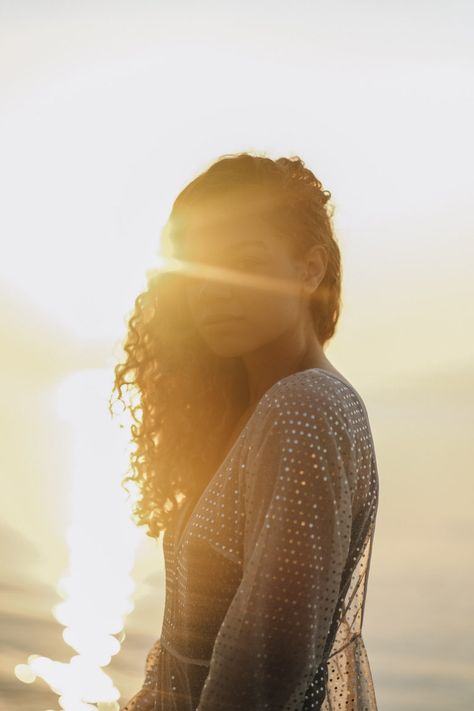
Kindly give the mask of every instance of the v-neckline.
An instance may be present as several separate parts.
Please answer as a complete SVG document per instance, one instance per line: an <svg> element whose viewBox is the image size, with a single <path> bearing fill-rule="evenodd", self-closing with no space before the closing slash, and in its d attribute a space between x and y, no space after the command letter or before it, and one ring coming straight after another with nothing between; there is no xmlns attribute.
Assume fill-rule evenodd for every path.
<svg viewBox="0 0 474 711"><path fill-rule="evenodd" d="M213 475L210 478L208 482L197 499L194 506L189 514L185 518L185 511L187 514L188 505L193 501L186 502L177 518L176 522L177 526L174 530L174 545L175 553L178 554L186 534L190 526L191 520L199 504L210 487L224 466L234 450L237 446L247 430L262 401L276 385L287 378L310 371L321 371L354 390L353 386L346 380L325 369L316 367L297 371L281 378L273 383L262 395L244 426Z"/></svg>
<svg viewBox="0 0 474 711"><path fill-rule="evenodd" d="M246 431L253 417L260 402L257 405L228 451L213 475L210 478L208 482L195 502L190 514L186 515L189 504L192 503L192 499L185 503L181 512L181 516L178 515L177 522L177 529L174 530L174 537L175 551L179 551L190 524L191 519L201 500L222 469L225 465Z"/></svg>

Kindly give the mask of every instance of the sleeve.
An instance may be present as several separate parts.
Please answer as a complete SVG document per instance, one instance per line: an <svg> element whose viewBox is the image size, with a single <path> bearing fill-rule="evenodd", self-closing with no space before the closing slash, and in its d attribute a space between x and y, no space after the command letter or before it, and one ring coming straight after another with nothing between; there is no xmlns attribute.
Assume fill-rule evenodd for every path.
<svg viewBox="0 0 474 711"><path fill-rule="evenodd" d="M352 523L352 500L348 471L351 456L349 432L337 400L298 386L292 389L280 387L265 415L266 423L258 432L245 466L245 528L242 578L217 634L207 674L196 711L264 711L292 711L302 707L308 688L315 694L321 694L321 675L337 610L343 571L348 557Z"/></svg>
<svg viewBox="0 0 474 711"><path fill-rule="evenodd" d="M145 668L145 678L142 687L128 702L122 709L122 711L154 711L155 707L155 702L156 692L155 687L157 679L157 673L158 659L160 652L160 640L157 640L147 654Z"/></svg>

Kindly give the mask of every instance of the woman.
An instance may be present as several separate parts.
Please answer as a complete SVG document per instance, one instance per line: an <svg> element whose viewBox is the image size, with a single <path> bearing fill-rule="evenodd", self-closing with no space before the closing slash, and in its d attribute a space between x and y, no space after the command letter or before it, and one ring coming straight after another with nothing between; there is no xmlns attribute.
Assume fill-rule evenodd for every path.
<svg viewBox="0 0 474 711"><path fill-rule="evenodd" d="M378 500L377 464L367 411L358 392L327 358L323 348L334 333L340 310L341 261L327 205L330 194L299 157L272 159L243 153L222 157L188 185L174 202L166 233L180 268L156 274L136 301L125 348L128 360L116 367L115 388L136 387L141 415L132 429L136 449L132 456L133 475L141 495L134 512L151 537L163 536L166 576L166 599L161 636L148 654L143 685L123 711L290 711L316 709L377 709L371 673L361 631Z"/></svg>

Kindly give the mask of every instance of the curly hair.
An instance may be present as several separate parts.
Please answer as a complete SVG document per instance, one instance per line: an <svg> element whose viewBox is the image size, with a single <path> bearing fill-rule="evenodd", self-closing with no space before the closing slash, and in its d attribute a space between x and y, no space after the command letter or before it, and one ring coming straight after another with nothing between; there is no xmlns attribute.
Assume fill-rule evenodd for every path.
<svg viewBox="0 0 474 711"><path fill-rule="evenodd" d="M148 288L135 299L124 344L125 362L115 365L114 391L133 417L131 432L135 449L130 456L131 474L122 480L122 486L133 480L140 493L132 511L138 526L147 525L147 535L155 539L165 530L181 505L182 498L198 496L206 486L225 453L223 449L237 421L248 405L248 384L245 368L240 358L223 358L212 352L195 329L183 294L182 276L179 271L159 270L148 273ZM341 257L332 226L333 209L327 204L331 195L299 157L273 159L244 152L222 156L186 186L175 200L164 231L176 255L181 255L181 238L199 208L208 200L215 204L227 197L258 217L263 217L276 233L289 239L297 256L316 243L325 247L328 258L324 278L312 296L309 307L318 341L323 345L333 336L339 316L341 300ZM137 405L123 397L122 388L138 397Z"/></svg>

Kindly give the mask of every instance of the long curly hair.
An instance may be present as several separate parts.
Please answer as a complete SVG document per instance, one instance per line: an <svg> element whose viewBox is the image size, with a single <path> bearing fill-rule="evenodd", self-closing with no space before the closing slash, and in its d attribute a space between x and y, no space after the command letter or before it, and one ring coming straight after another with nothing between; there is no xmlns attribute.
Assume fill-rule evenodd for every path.
<svg viewBox="0 0 474 711"><path fill-rule="evenodd" d="M136 297L123 348L126 358L116 365L113 392L132 416L131 433L135 449L130 455L130 467L121 483L129 493L127 483L133 481L139 494L133 509L136 525L147 526L147 536L158 538L181 507L182 498L196 497L203 491L225 454L223 449L239 418L247 407L249 394L246 374L241 358L223 358L212 352L194 327L186 304L180 270L159 270L148 272L148 288ZM299 156L273 159L244 152L222 156L187 185L174 201L169 218L163 231L176 256L181 255L180 240L197 209L207 201L217 205L221 198L246 198L239 205L268 222L277 233L289 239L297 256L316 243L326 247L328 260L324 278L310 299L311 315L319 342L324 345L334 334L341 307L341 257L332 225L334 208L327 204L331 196ZM129 395L126 399L122 392L123 387ZM108 405L112 413L112 399Z"/></svg>

